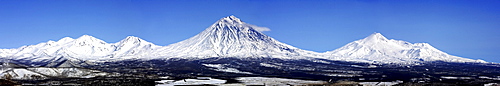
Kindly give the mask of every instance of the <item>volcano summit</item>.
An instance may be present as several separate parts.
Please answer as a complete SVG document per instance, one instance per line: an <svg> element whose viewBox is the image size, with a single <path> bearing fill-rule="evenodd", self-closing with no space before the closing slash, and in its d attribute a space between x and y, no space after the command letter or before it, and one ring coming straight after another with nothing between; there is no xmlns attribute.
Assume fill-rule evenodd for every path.
<svg viewBox="0 0 500 86"><path fill-rule="evenodd" d="M249 24L243 22L239 19L233 16L229 16L221 19L202 32L195 36L183 41L173 44L166 46L159 51L160 56L165 56L170 58L183 57L198 57L202 58L217 57L237 57L241 58L264 57L268 57L288 59L299 59L303 58L310 57L315 54L314 52L302 50L278 41L256 30L256 28L262 28L257 26Z"/></svg>

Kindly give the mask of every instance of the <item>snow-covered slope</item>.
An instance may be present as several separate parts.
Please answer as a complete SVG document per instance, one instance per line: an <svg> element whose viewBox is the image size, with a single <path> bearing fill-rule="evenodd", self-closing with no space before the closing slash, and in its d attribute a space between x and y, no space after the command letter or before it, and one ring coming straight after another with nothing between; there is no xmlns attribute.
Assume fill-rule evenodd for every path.
<svg viewBox="0 0 500 86"><path fill-rule="evenodd" d="M27 70L28 70L42 74L47 76L56 77L62 77L67 78L72 77L85 78L89 78L97 76L104 76L108 74L109 73L102 72L97 70L93 70L80 68L45 68L41 67L39 68L27 68Z"/></svg>
<svg viewBox="0 0 500 86"><path fill-rule="evenodd" d="M45 43L40 43L36 45L23 46L17 49L3 49L1 53L0 57L23 62L34 63L40 62L46 64L34 65L35 66L44 66L57 67L61 66L66 67L72 67L76 64L80 64L84 61L89 61L87 60L96 61L119 60L128 59L132 59L138 56L142 53L146 53L150 52L154 49L160 47L136 37L130 36L116 43L107 43L101 40L88 35L84 35L76 39L74 39L67 37L63 38L58 41L49 41Z"/></svg>
<svg viewBox="0 0 500 86"><path fill-rule="evenodd" d="M229 16L221 19L202 32L193 37L183 41L173 44L167 46L161 49L157 54L157 56L167 57L194 58L223 57L237 57L241 58L254 57L270 57L274 58L295 59L311 57L317 54L314 52L302 50L278 41L270 37L265 35L257 30L257 28L263 28L254 25L248 24L243 22L239 19L233 16Z"/></svg>
<svg viewBox="0 0 500 86"><path fill-rule="evenodd" d="M16 52L18 51L15 49L0 49L0 57L6 57L11 55Z"/></svg>
<svg viewBox="0 0 500 86"><path fill-rule="evenodd" d="M68 37L63 38L57 41L50 41L33 45L24 46L16 49L0 49L0 61L7 60L28 64L32 66L57 67L81 67L81 65L90 65L94 62L98 62L117 61L135 59L147 60L152 59L179 58L194 59L218 57L221 58L229 57L242 58L258 58L262 57L267 58L296 59L316 59L314 58L348 61L386 63L409 63L429 61L468 62L483 62L485 61L468 59L450 55L439 50L426 43L409 43L404 41L388 39L383 36L379 33L375 33L366 38L352 42L336 50L323 53L319 53L300 49L278 41L258 31L263 28L243 22L239 19L233 16L229 16L219 20L205 30L191 38L166 46L158 46L137 37L130 36L116 43L107 43L104 41L88 35L84 35L76 39Z"/></svg>
<svg viewBox="0 0 500 86"><path fill-rule="evenodd" d="M86 69L78 68L0 68L0 78L8 78L5 76L11 76L12 79L30 80L34 80L47 79L52 77L67 78L90 78L98 76L104 76L109 74L107 73L95 70Z"/></svg>
<svg viewBox="0 0 500 86"><path fill-rule="evenodd" d="M31 80L43 79L47 79L48 77L43 75L26 69L20 68L1 68L0 71L1 72L0 75L2 79L8 79L6 78L16 79L20 79L18 80L22 79Z"/></svg>
<svg viewBox="0 0 500 86"><path fill-rule="evenodd" d="M474 60L450 55L437 49L433 47L427 43L411 43L399 40L388 39L379 33L375 33L363 39L352 42L338 49L332 51L324 52L325 56L329 59L337 60L358 61L364 62L385 63L408 63L430 61L435 61L458 62L485 62L481 60Z"/></svg>
<svg viewBox="0 0 500 86"><path fill-rule="evenodd" d="M109 73L104 72L96 70L87 69L81 68L50 68L40 67L32 68L28 68L11 63L1 63L0 66L0 79L11 78L11 79L28 80L36 80L47 79L55 77L62 78L90 78L98 76L105 76L109 74Z"/></svg>
<svg viewBox="0 0 500 86"><path fill-rule="evenodd" d="M126 39L119 41L121 42L115 43L113 44L115 48L114 52L112 53L113 57L133 57L143 53L149 53L153 51L153 50L161 47L141 39L137 37L132 36L128 36Z"/></svg>

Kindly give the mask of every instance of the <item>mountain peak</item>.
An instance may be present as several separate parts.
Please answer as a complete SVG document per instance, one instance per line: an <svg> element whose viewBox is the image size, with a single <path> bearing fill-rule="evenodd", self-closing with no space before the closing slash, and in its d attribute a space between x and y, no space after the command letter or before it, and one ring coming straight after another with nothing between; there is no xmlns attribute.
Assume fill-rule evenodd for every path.
<svg viewBox="0 0 500 86"><path fill-rule="evenodd" d="M81 37L77 38L77 40L90 39L98 39L94 37L89 35L82 35Z"/></svg>
<svg viewBox="0 0 500 86"><path fill-rule="evenodd" d="M133 36L128 36L123 40L142 40L140 38Z"/></svg>
<svg viewBox="0 0 500 86"><path fill-rule="evenodd" d="M228 16L220 19L217 23L222 23L237 24L244 24L244 22L243 22L238 18L232 15L230 16Z"/></svg>
<svg viewBox="0 0 500 86"><path fill-rule="evenodd" d="M80 45L89 45L89 43L98 43L103 44L107 43L105 42L102 40L101 40L89 35L84 35L80 37L76 39L75 38L75 42L79 44Z"/></svg>
<svg viewBox="0 0 500 86"><path fill-rule="evenodd" d="M297 56L304 51L294 47L280 42L262 33L257 30L258 26L248 24L243 22L239 19L234 16L229 16L220 19L215 23L200 33L190 38L180 42L166 46L162 52L163 55L174 57L266 57L289 58L293 58L293 56Z"/></svg>
<svg viewBox="0 0 500 86"><path fill-rule="evenodd" d="M381 41L389 40L387 38L380 33L376 33L376 32L367 37L362 40L369 41L378 41L376 40Z"/></svg>
<svg viewBox="0 0 500 86"><path fill-rule="evenodd" d="M70 37L65 37L61 39L56 42L62 42L63 43L71 41L75 40L74 39Z"/></svg>
<svg viewBox="0 0 500 86"><path fill-rule="evenodd" d="M126 38L120 41L120 43L130 42L133 43L138 43L143 41L143 40L137 37L133 36L127 36Z"/></svg>
<svg viewBox="0 0 500 86"><path fill-rule="evenodd" d="M330 54L333 59L342 59L360 61L372 62L391 63L406 63L428 61L436 61L459 62L480 62L482 61L463 58L459 57L450 55L433 47L427 43L410 43L405 41L399 40L389 40L379 33L374 33L369 36L363 39L356 41L350 43L344 46L333 51L331 51L325 53Z"/></svg>

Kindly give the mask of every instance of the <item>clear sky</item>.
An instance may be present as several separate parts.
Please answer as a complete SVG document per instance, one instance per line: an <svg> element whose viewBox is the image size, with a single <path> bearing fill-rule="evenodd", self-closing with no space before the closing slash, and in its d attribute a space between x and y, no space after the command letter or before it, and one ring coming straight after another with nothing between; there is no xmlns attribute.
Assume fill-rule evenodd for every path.
<svg viewBox="0 0 500 86"><path fill-rule="evenodd" d="M500 0L368 0L282 0L278 1L270 0L204 0L198 1L190 0L81 0L0 0L0 48L16 48L26 45L32 45L51 40L58 40L64 37L77 38L85 34L90 35L110 43L118 42L128 36L136 36L158 45L165 46L191 37L202 31L221 18L233 15L248 23L272 29L264 33L280 41L299 48L319 52L323 52L336 49L350 42L361 39L375 32L381 33L390 39L405 40L413 43L422 42L429 43L439 49L452 55L468 58L485 60L491 62L500 62Z"/></svg>

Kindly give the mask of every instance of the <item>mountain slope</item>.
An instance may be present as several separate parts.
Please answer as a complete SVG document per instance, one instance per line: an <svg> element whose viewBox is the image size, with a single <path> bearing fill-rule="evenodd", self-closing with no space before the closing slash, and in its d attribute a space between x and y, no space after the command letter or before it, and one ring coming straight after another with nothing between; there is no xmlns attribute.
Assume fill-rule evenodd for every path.
<svg viewBox="0 0 500 86"><path fill-rule="evenodd" d="M12 60L18 61L24 63L30 64L34 66L63 67L77 67L85 61L101 61L116 60L131 59L136 58L139 54L151 52L153 49L161 47L136 37L130 36L116 43L107 43L101 40L88 35L84 35L76 39L74 39L67 37L63 38L58 41L49 41L45 43L40 43L36 45L23 46L17 49L3 49L4 52L0 53L2 58L6 58Z"/></svg>
<svg viewBox="0 0 500 86"><path fill-rule="evenodd" d="M183 41L173 44L167 46L161 49L159 53L156 53L160 56L169 57L183 57L181 58L189 57L196 58L219 57L238 57L242 58L251 57L271 57L278 58L293 59L311 57L317 54L314 52L302 50L278 41L256 30L256 28L262 28L257 26L248 24L243 22L239 19L233 16L229 16L221 19L202 32L193 37Z"/></svg>
<svg viewBox="0 0 500 86"><path fill-rule="evenodd" d="M324 59L343 61L368 62L373 63L414 63L432 61L461 62L483 62L485 61L468 59L450 55L437 49L426 43L411 43L403 41L388 39L379 33L375 33L363 39L352 42L336 50L320 53L304 50L294 47L278 41L258 31L263 28L243 22L239 19L233 16L229 16L219 20L205 30L190 38L167 46L158 46L137 37L130 36L116 43L107 43L104 41L88 35L84 35L76 39L68 37L63 38L57 41L50 41L33 45L25 46L15 49L0 49L0 60L6 60L36 67L38 66L51 67L81 67L87 65L91 65L95 62L124 61L122 60L135 60L139 59L142 61L156 59L182 58L187 59L200 59L216 57L225 58L269 58L292 59L307 59L311 60Z"/></svg>
<svg viewBox="0 0 500 86"><path fill-rule="evenodd" d="M359 61L365 62L384 63L408 63L430 61L435 61L456 62L485 62L481 60L474 60L450 55L437 49L433 47L427 43L414 43L414 44L407 42L399 40L388 39L379 33L375 33L365 38L352 42L338 49L331 51L325 52L326 57L330 59L338 60Z"/></svg>
<svg viewBox="0 0 500 86"><path fill-rule="evenodd" d="M108 75L109 73L104 72L96 70L87 69L83 68L47 68L43 67L29 68L16 64L10 63L0 62L0 78L8 78L5 76L10 76L10 78L20 80L39 80L53 78L55 77L60 78L89 78Z"/></svg>

